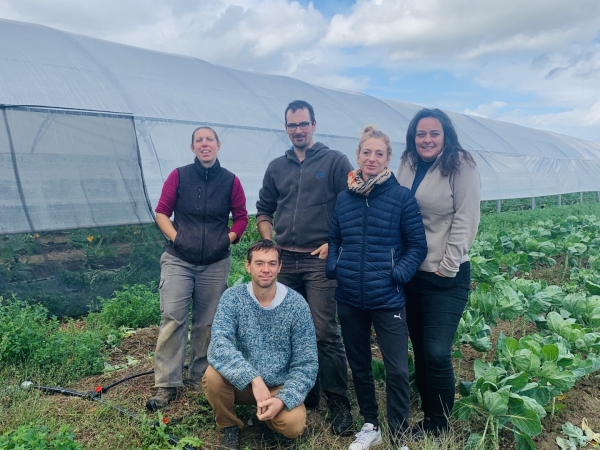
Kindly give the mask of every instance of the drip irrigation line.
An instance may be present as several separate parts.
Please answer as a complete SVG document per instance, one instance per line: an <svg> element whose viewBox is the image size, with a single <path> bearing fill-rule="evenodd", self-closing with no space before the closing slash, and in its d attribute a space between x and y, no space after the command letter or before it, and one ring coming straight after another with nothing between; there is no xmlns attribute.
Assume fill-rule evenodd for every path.
<svg viewBox="0 0 600 450"><path fill-rule="evenodd" d="M139 377L155 373L153 369L148 371L139 373L126 377L111 384L105 387L105 386L100 385L92 391L88 391L87 395L94 397L98 397L102 394L106 393L112 388L126 381ZM188 370L188 365L184 365L184 370Z"/></svg>
<svg viewBox="0 0 600 450"><path fill-rule="evenodd" d="M122 383L130 380L135 378L155 373L153 370L148 371L132 375L117 381L107 386L101 386L96 387L94 391L89 391L88 394L93 397L98 397L102 394L107 392L114 387Z"/></svg>
<svg viewBox="0 0 600 450"><path fill-rule="evenodd" d="M37 385L29 381L26 381L21 384L22 389L37 389L45 393L58 394L76 397L100 403L114 409L127 416L136 420L141 421L140 417L136 414L125 409L117 405L112 404L104 400L96 393L92 391L95 395L91 395L88 393L79 392L74 390L51 386ZM170 434L166 433L171 444L176 445L179 443L179 439ZM183 450L196 450L194 446L184 445ZM156 421L152 426L153 430L161 425Z"/></svg>

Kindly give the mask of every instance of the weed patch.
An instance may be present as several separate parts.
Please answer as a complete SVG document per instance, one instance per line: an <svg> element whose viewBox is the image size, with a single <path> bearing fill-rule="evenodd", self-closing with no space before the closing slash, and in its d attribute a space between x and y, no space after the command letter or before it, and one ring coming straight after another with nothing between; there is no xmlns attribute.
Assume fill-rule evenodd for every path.
<svg viewBox="0 0 600 450"><path fill-rule="evenodd" d="M45 426L33 424L19 426L17 430L7 432L0 436L0 449L5 450L37 450L41 449L50 450L78 450L83 447L74 441L74 435L68 426L64 425L60 427L58 431L54 432L48 430Z"/></svg>
<svg viewBox="0 0 600 450"><path fill-rule="evenodd" d="M124 326L134 328L144 328L153 325L158 325L161 319L159 294L156 283L152 282L148 285L139 285L129 286L125 285L122 289L115 292L112 298L108 299L100 298L101 309L98 315L99 321L105 326L117 329Z"/></svg>

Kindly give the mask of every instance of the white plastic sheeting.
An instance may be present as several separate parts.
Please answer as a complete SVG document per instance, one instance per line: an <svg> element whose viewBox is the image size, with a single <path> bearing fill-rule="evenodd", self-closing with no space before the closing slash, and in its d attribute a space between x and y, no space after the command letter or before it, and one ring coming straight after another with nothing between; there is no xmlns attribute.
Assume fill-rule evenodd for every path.
<svg viewBox="0 0 600 450"><path fill-rule="evenodd" d="M197 59L149 51L68 33L41 26L0 20L0 100L6 120L0 126L0 233L152 221L148 206L142 200L145 185L150 204L156 205L164 179L176 167L192 162L193 156L189 148L192 130L199 125L213 125L223 143L219 158L222 164L240 177L247 195L249 212L253 211L267 163L291 145L284 129L284 109L291 100L302 99L314 105L317 122L316 139L347 154L353 164L359 132L368 124L376 124L391 137L394 149L391 167L397 167L403 149L407 125L420 106L314 86L291 78L250 73L216 66ZM449 113L457 128L462 145L474 154L482 176L483 199L505 199L600 190L600 144L483 118ZM52 133L56 142L34 137L48 134L45 114L65 121L60 127L55 123ZM18 147L8 141L20 129ZM15 104L35 107L14 109ZM45 155L42 160L27 154Z"/></svg>
<svg viewBox="0 0 600 450"><path fill-rule="evenodd" d="M3 108L0 129L0 234L19 232L81 228L92 226L116 225L148 222L152 220L143 185L133 122L132 118L108 114L70 113L49 111L42 108Z"/></svg>

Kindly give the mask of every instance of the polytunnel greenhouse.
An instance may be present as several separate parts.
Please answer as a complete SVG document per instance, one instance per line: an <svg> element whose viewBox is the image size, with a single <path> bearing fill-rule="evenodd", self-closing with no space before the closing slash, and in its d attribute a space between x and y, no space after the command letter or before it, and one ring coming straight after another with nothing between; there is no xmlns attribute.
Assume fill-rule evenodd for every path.
<svg viewBox="0 0 600 450"><path fill-rule="evenodd" d="M123 243L109 233L87 231L92 227L141 226L154 223L153 212L166 176L175 168L192 162L189 146L192 129L206 124L216 129L223 144L219 157L221 163L239 177L246 191L248 211L253 214L266 164L290 146L283 124L285 106L294 99L304 99L314 106L317 123L315 139L344 152L353 163L359 133L366 124L375 124L390 135L395 150L390 167L397 168L408 123L420 106L356 93L319 87L287 77L252 73L217 66L195 58L150 51L64 32L43 26L0 20L0 217L0 237L4 238L0 255L0 293L20 290L15 287L44 282L75 291L81 286L98 285L111 286L104 281L127 265L135 273L144 271L132 263L111 264L94 262L94 257L117 257L140 250L145 258L142 244ZM524 198L580 192L600 191L600 144L512 124L449 112L464 147L474 154L483 181L482 200ZM65 240L74 248L71 254L53 257ZM93 271L100 266L101 274L73 275L73 267ZM44 233L78 229L67 238ZM144 227L127 233L148 238L149 229ZM99 243L119 242L106 250ZM36 260L46 269L30 268ZM154 227L153 243L161 241Z"/></svg>

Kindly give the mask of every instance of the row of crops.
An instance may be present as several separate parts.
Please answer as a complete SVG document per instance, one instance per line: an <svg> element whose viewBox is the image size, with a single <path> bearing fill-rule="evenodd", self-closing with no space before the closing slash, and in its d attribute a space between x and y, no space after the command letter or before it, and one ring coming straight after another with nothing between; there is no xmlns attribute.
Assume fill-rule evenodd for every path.
<svg viewBox="0 0 600 450"><path fill-rule="evenodd" d="M484 422L483 431L469 435L467 448L500 448L500 430L508 430L514 434L515 449L536 449L532 438L542 433L541 421L548 413L553 415L563 406L557 400L572 388L578 380L600 370L600 219L594 215L579 214L560 219L539 221L531 226L506 229L496 233L487 231L480 232L471 252L473 280L476 284L456 334L456 344L468 344L482 355L474 364L475 380L460 382L460 398L456 403L453 413L456 418L467 421L477 416ZM561 448L574 449L595 442L598 436L578 430L565 437L558 437L557 442ZM500 332L493 346L492 329L500 321L510 324L507 334ZM553 282L539 279L541 274ZM455 357L462 356L458 349Z"/></svg>

